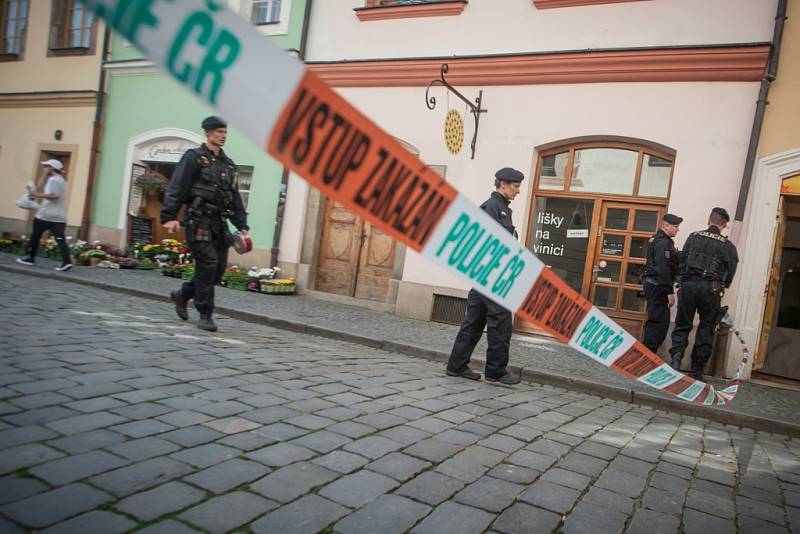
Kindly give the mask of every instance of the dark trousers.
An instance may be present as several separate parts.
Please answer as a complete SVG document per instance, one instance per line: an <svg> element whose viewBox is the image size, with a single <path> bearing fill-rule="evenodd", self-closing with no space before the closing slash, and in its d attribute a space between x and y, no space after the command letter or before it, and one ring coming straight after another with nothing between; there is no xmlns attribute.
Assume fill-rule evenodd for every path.
<svg viewBox="0 0 800 534"><path fill-rule="evenodd" d="M188 241L187 245L193 255L195 264L194 276L190 281L183 283L181 290L184 300L194 299L194 305L201 314L212 313L214 309L214 286L221 281L227 265L228 243L224 238L211 241Z"/></svg>
<svg viewBox="0 0 800 534"><path fill-rule="evenodd" d="M28 246L28 254L31 259L34 260L39 247L39 243L44 233L49 230L56 241L62 256L62 264L66 264L71 263L70 251L65 239L65 233L66 223L62 222L53 222L40 219L34 217L32 234Z"/></svg>
<svg viewBox="0 0 800 534"><path fill-rule="evenodd" d="M644 287L644 294L647 305L647 319L644 326L643 344L655 354L666 338L668 332L670 319L667 290L657 285L645 282Z"/></svg>
<svg viewBox="0 0 800 534"><path fill-rule="evenodd" d="M485 326L487 327L488 346L487 350L485 372L486 376L492 378L499 378L505 374L509 358L509 351L512 328L512 313L483 296L473 289L469 293L467 303L467 309L448 361L447 368L454 372L461 372L466 369L474 349L481 337Z"/></svg>
<svg viewBox="0 0 800 534"><path fill-rule="evenodd" d="M672 345L670 352L673 357L683 354L688 342L688 337L693 325L695 313L699 313L699 323L691 356L692 364L692 371L703 371L711 355L716 316L720 305L719 291L712 291L712 282L701 279L690 279L681 283L677 301L677 313L675 325L672 335Z"/></svg>

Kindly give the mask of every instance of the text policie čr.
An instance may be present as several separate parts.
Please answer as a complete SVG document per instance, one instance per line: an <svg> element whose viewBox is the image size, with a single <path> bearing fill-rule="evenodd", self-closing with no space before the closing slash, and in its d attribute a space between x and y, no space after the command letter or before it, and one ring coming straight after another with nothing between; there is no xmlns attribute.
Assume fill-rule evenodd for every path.
<svg viewBox="0 0 800 534"><path fill-rule="evenodd" d="M293 166L310 182L349 207L360 208L376 217L403 236L406 243L421 247L450 204L436 184L442 180L432 172L427 175L413 171L402 161L402 154L395 155L390 149L374 142L370 134L360 129L349 118L348 110L337 110L335 98L326 99L313 94L303 86L294 101L289 104L287 117L277 134L276 150L279 158Z"/></svg>
<svg viewBox="0 0 800 534"><path fill-rule="evenodd" d="M539 212L536 219L539 229L536 230L534 236L533 253L538 256L544 255L555 256L564 256L565 244L557 245L546 242L550 240L550 231L544 228L544 226L553 226L557 229L561 227L564 221L565 217L556 215L549 212Z"/></svg>
<svg viewBox="0 0 800 534"><path fill-rule="evenodd" d="M522 256L523 250L509 256L511 249L492 233L492 229L484 228L478 220L473 221L467 213L463 212L455 222L435 254L437 258L446 258L447 264L465 275L476 284L490 289L491 293L501 298L505 298L525 266L525 261Z"/></svg>

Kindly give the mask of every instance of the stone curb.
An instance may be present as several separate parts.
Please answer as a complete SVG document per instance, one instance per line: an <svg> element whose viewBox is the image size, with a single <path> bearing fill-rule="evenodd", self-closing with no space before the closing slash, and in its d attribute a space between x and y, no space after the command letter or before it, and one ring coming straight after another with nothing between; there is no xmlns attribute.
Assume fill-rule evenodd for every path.
<svg viewBox="0 0 800 534"><path fill-rule="evenodd" d="M696 405L651 393L640 392L632 389L600 383L542 370L509 366L508 370L526 381L555 386L570 390L687 415L703 417L723 424L800 437L800 425L778 420ZM449 355L444 352L417 346L312 325L300 324L287 320L221 306L216 311L234 319L275 328L349 342L432 361L445 362ZM0 264L0 271L73 283L112 292L164 302L171 302L168 296L137 289L122 287L100 282L74 278L66 274L28 271ZM486 363L479 359L472 359L478 368Z"/></svg>

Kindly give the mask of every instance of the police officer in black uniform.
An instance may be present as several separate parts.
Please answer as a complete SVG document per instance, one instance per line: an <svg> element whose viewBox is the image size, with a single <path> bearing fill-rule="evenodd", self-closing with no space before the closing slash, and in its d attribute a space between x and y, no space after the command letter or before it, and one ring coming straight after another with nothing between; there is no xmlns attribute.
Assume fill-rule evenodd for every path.
<svg viewBox="0 0 800 534"><path fill-rule="evenodd" d="M473 289L468 294L467 309L448 361L446 371L447 376L459 376L478 381L482 375L469 369L468 365L473 351L486 325L488 344L485 367L486 381L509 385L518 384L520 380L511 376L506 370L509 358L509 350L512 331L512 313ZM516 238L518 236L512 221L512 211L508 204L520 193L520 183L525 177L520 171L507 167L495 172L495 190L488 200L479 206Z"/></svg>
<svg viewBox="0 0 800 534"><path fill-rule="evenodd" d="M680 284L677 313L675 327L672 334L671 366L678 371L693 323L695 312L699 313L700 319L691 356L691 370L688 374L696 379L703 380L703 371L711 355L713 334L719 319L720 302L725 288L730 287L737 268L738 256L736 248L721 232L727 225L730 217L724 208L714 207L710 215L707 230L694 232L688 237L682 252L679 275Z"/></svg>
<svg viewBox="0 0 800 534"><path fill-rule="evenodd" d="M203 330L216 331L217 327L213 320L214 300L214 286L220 282L227 265L228 248L233 243L227 220L245 234L249 228L246 223L247 216L235 181L236 165L222 150L227 136L227 124L220 117L212 116L201 121L207 141L196 148L187 150L176 167L166 192L160 218L163 226L168 232L173 233L179 229L178 212L182 206L186 205L183 223L186 228L186 241L195 261L195 273L193 279L183 284L181 288L171 293L177 315L184 320L188 319L187 302L193 299L200 316L197 326Z"/></svg>
<svg viewBox="0 0 800 534"><path fill-rule="evenodd" d="M650 240L646 256L647 260L644 272L643 291L647 304L647 320L644 326L643 344L655 354L666 337L668 331L670 317L669 310L675 303L674 286L678 268L679 257L673 241L679 230L679 226L683 219L673 214L667 213L662 218L661 227Z"/></svg>

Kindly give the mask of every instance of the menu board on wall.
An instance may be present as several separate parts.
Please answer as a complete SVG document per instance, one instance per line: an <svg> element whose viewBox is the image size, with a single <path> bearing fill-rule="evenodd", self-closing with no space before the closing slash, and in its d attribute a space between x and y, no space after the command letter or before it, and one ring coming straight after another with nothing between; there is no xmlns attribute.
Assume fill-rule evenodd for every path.
<svg viewBox="0 0 800 534"><path fill-rule="evenodd" d="M528 236L528 248L574 289L578 292L582 290L584 270L594 207L594 200L537 197L531 226Z"/></svg>
<svg viewBox="0 0 800 534"><path fill-rule="evenodd" d="M153 241L154 219L149 217L142 217L129 215L129 225L128 223L129 234L128 243L150 243Z"/></svg>

